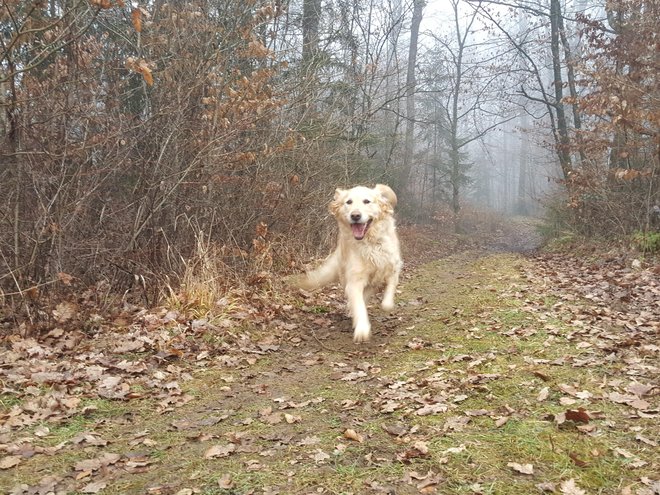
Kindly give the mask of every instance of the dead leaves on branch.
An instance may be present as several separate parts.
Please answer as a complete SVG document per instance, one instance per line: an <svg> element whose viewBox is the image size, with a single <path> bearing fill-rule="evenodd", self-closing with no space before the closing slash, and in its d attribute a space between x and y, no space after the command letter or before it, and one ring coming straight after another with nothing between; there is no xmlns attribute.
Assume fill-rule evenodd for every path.
<svg viewBox="0 0 660 495"><path fill-rule="evenodd" d="M131 56L126 59L125 64L126 68L136 73L141 74L145 82L148 86L152 86L154 82L152 70L152 66L144 59L138 59Z"/></svg>

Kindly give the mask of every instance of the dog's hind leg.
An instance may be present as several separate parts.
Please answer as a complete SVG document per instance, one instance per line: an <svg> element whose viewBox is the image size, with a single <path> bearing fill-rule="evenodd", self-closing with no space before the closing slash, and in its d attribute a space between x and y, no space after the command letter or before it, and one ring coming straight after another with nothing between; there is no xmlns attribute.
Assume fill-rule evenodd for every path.
<svg viewBox="0 0 660 495"><path fill-rule="evenodd" d="M349 311L352 318L354 333L354 342L360 342L369 341L371 328L364 296L365 284L359 281L347 280L345 291L348 303Z"/></svg>
<svg viewBox="0 0 660 495"><path fill-rule="evenodd" d="M339 262L340 262L338 253L335 251L317 268L308 272L303 275L299 275L292 277L291 282L293 285L306 290L314 290L335 282L339 281Z"/></svg>

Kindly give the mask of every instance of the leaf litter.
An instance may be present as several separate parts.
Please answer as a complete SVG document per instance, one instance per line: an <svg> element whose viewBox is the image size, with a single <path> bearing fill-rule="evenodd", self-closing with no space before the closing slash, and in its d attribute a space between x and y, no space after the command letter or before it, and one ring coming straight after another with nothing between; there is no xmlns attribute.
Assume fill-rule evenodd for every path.
<svg viewBox="0 0 660 495"><path fill-rule="evenodd" d="M213 483L226 491L250 481L250 475L272 465L275 473L267 484L254 486L244 493L290 493L293 485L324 494L324 483L335 483L348 493L396 489L397 493L443 493L443 482L477 491L493 483L506 488L518 476L521 489L565 493L587 493L590 480L580 478L607 457L626 466L622 471L632 494L647 495L657 483L657 426L657 336L660 311L658 278L651 269L631 270L613 261L595 263L543 254L530 261L515 260L517 276L497 272L512 259L498 259L496 267L480 268L480 254L454 258L444 276L443 298L451 287L464 298L490 297L505 301L520 315L513 324L506 320L507 309L493 304L469 308L424 292L424 277L438 278L438 267L432 263L405 274L402 310L395 318L376 314L374 343L360 347L353 346L340 299L331 291L305 295L303 306L283 304L255 291L218 322L203 319L193 320L169 308L153 311L136 308L113 318L95 317L95 332L82 331L80 305L60 304L52 311L58 327L40 336L9 337L0 356L3 395L13 398L0 417L0 469L5 473L21 473L19 483L1 487L16 494L75 491L105 494L119 479L134 476L140 492L159 493L196 492L208 485L202 472L226 471ZM510 430L548 417L547 457L532 464L512 453L490 458L490 474L477 475L473 461L489 450L483 432ZM62 470L46 470L37 478L28 475L35 458L48 459L84 447L84 456ZM170 450L203 463L199 474L191 472L187 484L166 474ZM320 469L343 463L363 470L356 480L326 473L323 481L303 481L302 467L311 464ZM126 412L143 403L164 419L165 428L158 430L140 422L140 411L102 416L98 406L109 403ZM84 418L87 428L56 442L58 429ZM503 383L516 382L515 395L498 398L498 389ZM569 459L577 471L555 469L555 457ZM554 442L566 434L576 450ZM536 339L542 344L529 354L523 349ZM212 394L200 388L210 376ZM377 478L369 478L372 469L383 470ZM587 448L592 434L599 443ZM110 434L124 429L123 439ZM320 317L314 308L328 309Z"/></svg>

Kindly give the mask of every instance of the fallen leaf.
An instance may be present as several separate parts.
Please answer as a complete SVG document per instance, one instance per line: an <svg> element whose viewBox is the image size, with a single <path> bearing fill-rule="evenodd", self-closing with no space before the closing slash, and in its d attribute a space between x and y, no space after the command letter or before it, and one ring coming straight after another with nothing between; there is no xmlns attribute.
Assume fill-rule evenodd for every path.
<svg viewBox="0 0 660 495"><path fill-rule="evenodd" d="M416 488L423 494L432 493L436 493L436 487L443 479L441 475L431 471L427 474L426 478L416 485Z"/></svg>
<svg viewBox="0 0 660 495"><path fill-rule="evenodd" d="M443 431L462 431L465 427L471 420L471 418L467 416L455 416L447 419L443 426Z"/></svg>
<svg viewBox="0 0 660 495"><path fill-rule="evenodd" d="M657 447L659 443L651 439L645 437L640 434L635 435L635 439L646 444L655 447Z"/></svg>
<svg viewBox="0 0 660 495"><path fill-rule="evenodd" d="M453 454L460 453L467 450L465 445L463 444L462 443L459 447L455 447L446 449L444 452L447 453L451 453Z"/></svg>
<svg viewBox="0 0 660 495"><path fill-rule="evenodd" d="M500 417L495 420L495 426L498 428L502 426L508 422L510 418L509 416L502 416L504 417Z"/></svg>
<svg viewBox="0 0 660 495"><path fill-rule="evenodd" d="M1 459L0 460L0 469L4 470L9 469L16 466L21 462L22 456L6 456Z"/></svg>
<svg viewBox="0 0 660 495"><path fill-rule="evenodd" d="M413 448L420 452L423 455L427 455L429 452L429 450L427 442L422 441L418 441L414 443Z"/></svg>
<svg viewBox="0 0 660 495"><path fill-rule="evenodd" d="M626 391L630 392L638 396L638 397L642 397L650 392L654 388L654 385L650 385L644 384L637 382L632 382L626 387Z"/></svg>
<svg viewBox="0 0 660 495"><path fill-rule="evenodd" d="M206 459L227 457L236 450L236 446L233 442L223 446L219 445L212 446L205 452L204 456Z"/></svg>
<svg viewBox="0 0 660 495"><path fill-rule="evenodd" d="M565 419L570 421L577 422L588 423L591 419L588 413L582 408L578 408L578 410L568 410L564 413Z"/></svg>
<svg viewBox="0 0 660 495"><path fill-rule="evenodd" d="M233 488L234 484L230 474L225 474L220 478L218 480L218 486L222 489L228 490L232 488Z"/></svg>
<svg viewBox="0 0 660 495"><path fill-rule="evenodd" d="M632 453L624 449L618 447L614 449L615 452L623 457L629 459L637 457Z"/></svg>
<svg viewBox="0 0 660 495"><path fill-rule="evenodd" d="M582 468L586 467L590 464L589 463L580 459L575 453L569 453L569 456L577 466Z"/></svg>
<svg viewBox="0 0 660 495"><path fill-rule="evenodd" d="M323 462L331 457L330 455L326 453L319 449L318 448L315 454L313 454L312 459L316 462L318 463Z"/></svg>
<svg viewBox="0 0 660 495"><path fill-rule="evenodd" d="M315 445L320 443L320 438L316 436L309 436L304 438L298 442L299 447L300 446L304 446Z"/></svg>
<svg viewBox="0 0 660 495"><path fill-rule="evenodd" d="M55 307L57 308L53 310L52 313L55 319L59 323L64 323L71 319L75 316L77 309L75 305L71 303L67 302L62 302Z"/></svg>
<svg viewBox="0 0 660 495"><path fill-rule="evenodd" d="M529 475L533 475L534 473L534 469L532 464L521 464L513 462L509 462L511 463L507 463L507 466L512 468L515 471L522 474Z"/></svg>
<svg viewBox="0 0 660 495"><path fill-rule="evenodd" d="M401 423L395 423L391 425L383 425L382 427L385 431L391 435L396 436L401 436L406 434L409 430L405 424Z"/></svg>
<svg viewBox="0 0 660 495"><path fill-rule="evenodd" d="M83 493L89 493L93 494L98 493L107 487L107 483L103 481L96 481L88 484L81 489L82 494Z"/></svg>
<svg viewBox="0 0 660 495"><path fill-rule="evenodd" d="M94 471L109 465L114 464L121 458L121 454L106 453L101 456L97 458L83 460L78 462L74 466L75 471Z"/></svg>
<svg viewBox="0 0 660 495"><path fill-rule="evenodd" d="M545 387L541 389L537 397L537 401L541 402L546 400L548 398L549 394L549 387Z"/></svg>
<svg viewBox="0 0 660 495"><path fill-rule="evenodd" d="M340 379L343 381L354 381L367 376L367 373L363 371L355 371L357 372L352 372L347 374L343 377Z"/></svg>
<svg viewBox="0 0 660 495"><path fill-rule="evenodd" d="M345 438L356 441L356 442L361 443L365 440L364 439L363 435L359 434L352 429L346 429L343 435Z"/></svg>
<svg viewBox="0 0 660 495"><path fill-rule="evenodd" d="M575 481L571 477L571 479L563 481L560 486L560 492L564 495L587 495L586 491L583 490L576 485Z"/></svg>
<svg viewBox="0 0 660 495"><path fill-rule="evenodd" d="M289 424L297 423L301 421L302 420L301 416L298 416L285 413L284 415L285 421Z"/></svg>
<svg viewBox="0 0 660 495"><path fill-rule="evenodd" d="M416 415L420 416L424 416L434 414L438 414L447 411L448 407L447 405L440 403L430 404L424 406L416 411Z"/></svg>

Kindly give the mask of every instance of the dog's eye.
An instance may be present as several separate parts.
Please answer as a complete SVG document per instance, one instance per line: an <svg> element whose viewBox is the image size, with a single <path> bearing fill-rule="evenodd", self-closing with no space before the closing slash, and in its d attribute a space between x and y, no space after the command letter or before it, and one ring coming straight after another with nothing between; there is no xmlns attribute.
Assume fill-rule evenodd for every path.
<svg viewBox="0 0 660 495"><path fill-rule="evenodd" d="M365 204L369 204L371 201L367 199L364 199L363 202Z"/></svg>
<svg viewBox="0 0 660 495"><path fill-rule="evenodd" d="M354 200L350 199L346 201L346 204L350 204L349 205L353 203L353 201Z"/></svg>

